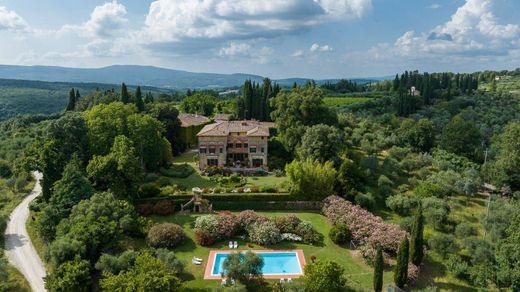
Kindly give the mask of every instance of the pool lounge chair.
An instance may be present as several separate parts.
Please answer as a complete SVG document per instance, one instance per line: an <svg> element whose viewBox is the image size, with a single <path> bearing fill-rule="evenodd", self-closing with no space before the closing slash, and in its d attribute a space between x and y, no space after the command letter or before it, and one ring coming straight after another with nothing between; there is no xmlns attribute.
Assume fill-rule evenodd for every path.
<svg viewBox="0 0 520 292"><path fill-rule="evenodd" d="M194 260L200 262L204 261L202 260L204 259L198 258L194 256L193 259Z"/></svg>
<svg viewBox="0 0 520 292"><path fill-rule="evenodd" d="M235 280L233 279L230 280L231 285L235 286L233 285L235 285Z"/></svg>
<svg viewBox="0 0 520 292"><path fill-rule="evenodd" d="M228 246L231 250L233 247L233 242L231 241L230 240Z"/></svg>
<svg viewBox="0 0 520 292"><path fill-rule="evenodd" d="M238 247L238 242L236 241L234 241L233 246L234 249L237 249Z"/></svg>
<svg viewBox="0 0 520 292"><path fill-rule="evenodd" d="M285 283L285 279L284 278L280 278L280 283L283 284Z"/></svg>
<svg viewBox="0 0 520 292"><path fill-rule="evenodd" d="M227 283L226 279L222 279L221 282L221 286L225 286Z"/></svg>
<svg viewBox="0 0 520 292"><path fill-rule="evenodd" d="M287 281L287 283L292 283L292 278L288 278Z"/></svg>
<svg viewBox="0 0 520 292"><path fill-rule="evenodd" d="M192 264L199 265L201 265L202 262L200 261L198 261L194 259L192 259Z"/></svg>

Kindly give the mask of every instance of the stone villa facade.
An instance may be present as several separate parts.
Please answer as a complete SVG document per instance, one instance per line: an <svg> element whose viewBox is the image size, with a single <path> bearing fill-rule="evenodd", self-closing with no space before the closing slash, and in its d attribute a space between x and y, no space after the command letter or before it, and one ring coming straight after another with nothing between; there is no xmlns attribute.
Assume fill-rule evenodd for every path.
<svg viewBox="0 0 520 292"><path fill-rule="evenodd" d="M199 167L202 171L208 167L217 167L222 168L227 167L232 168L259 168L267 170L269 128L275 125L272 123L262 122L250 120L234 121L220 121L207 125L197 134L199 147Z"/></svg>

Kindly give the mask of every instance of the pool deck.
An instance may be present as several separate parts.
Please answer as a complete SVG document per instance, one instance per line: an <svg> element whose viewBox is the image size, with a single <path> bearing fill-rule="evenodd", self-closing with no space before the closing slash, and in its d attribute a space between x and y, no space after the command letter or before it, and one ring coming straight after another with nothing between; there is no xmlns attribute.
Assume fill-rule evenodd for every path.
<svg viewBox="0 0 520 292"><path fill-rule="evenodd" d="M271 253L294 252L297 254L298 259L302 273L302 274L290 274L268 275L262 276L266 279L296 278L303 277L303 271L306 263L304 255L303 250L299 249L293 250L251 250L252 252L257 253ZM204 279L222 279L221 275L212 275L212 273L215 257L216 259L216 254L226 253L243 252L248 251L246 250L229 249L231 250L212 250L210 251L204 274Z"/></svg>

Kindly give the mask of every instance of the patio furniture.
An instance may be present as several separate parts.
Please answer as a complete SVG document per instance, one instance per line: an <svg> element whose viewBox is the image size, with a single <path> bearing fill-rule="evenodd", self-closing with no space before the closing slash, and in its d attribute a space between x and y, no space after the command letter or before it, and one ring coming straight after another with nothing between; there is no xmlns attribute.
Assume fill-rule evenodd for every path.
<svg viewBox="0 0 520 292"><path fill-rule="evenodd" d="M228 246L231 250L233 247L233 242L231 241L230 240Z"/></svg>
<svg viewBox="0 0 520 292"><path fill-rule="evenodd" d="M198 261L194 259L192 259L192 264L199 265L201 265L202 262L200 261Z"/></svg>
<svg viewBox="0 0 520 292"><path fill-rule="evenodd" d="M231 279L231 285L235 285L235 280L233 279Z"/></svg>
<svg viewBox="0 0 520 292"><path fill-rule="evenodd" d="M288 278L287 281L287 283L292 283L292 278Z"/></svg>
<svg viewBox="0 0 520 292"><path fill-rule="evenodd" d="M234 249L237 249L238 247L238 242L236 241L234 241L233 246Z"/></svg>
<svg viewBox="0 0 520 292"><path fill-rule="evenodd" d="M284 278L280 278L280 283L283 284L285 283L285 279Z"/></svg>
<svg viewBox="0 0 520 292"><path fill-rule="evenodd" d="M226 281L227 283L226 279L222 279L221 282L221 286L225 286L227 284Z"/></svg>
<svg viewBox="0 0 520 292"><path fill-rule="evenodd" d="M203 260L203 259L195 257L193 257L193 260L200 262L204 261Z"/></svg>

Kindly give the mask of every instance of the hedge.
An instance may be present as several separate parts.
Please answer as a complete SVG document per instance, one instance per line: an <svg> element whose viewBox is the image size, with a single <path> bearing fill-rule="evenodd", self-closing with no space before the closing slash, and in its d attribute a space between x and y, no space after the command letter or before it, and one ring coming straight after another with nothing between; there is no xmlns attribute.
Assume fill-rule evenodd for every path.
<svg viewBox="0 0 520 292"><path fill-rule="evenodd" d="M297 201L302 199L297 196L295 196L288 193L224 193L222 194L203 194L202 197L212 202L243 201L285 201ZM168 197L154 197L141 199L136 202L141 203L147 202L167 199L175 201L188 201L192 199L194 195L184 194L182 195L176 195Z"/></svg>
<svg viewBox="0 0 520 292"><path fill-rule="evenodd" d="M230 201L226 202L213 202L213 209L217 211L227 210L232 211L250 210L261 211L285 211L283 210L292 211L304 210L311 211L319 211L322 206L322 202L310 201Z"/></svg>

